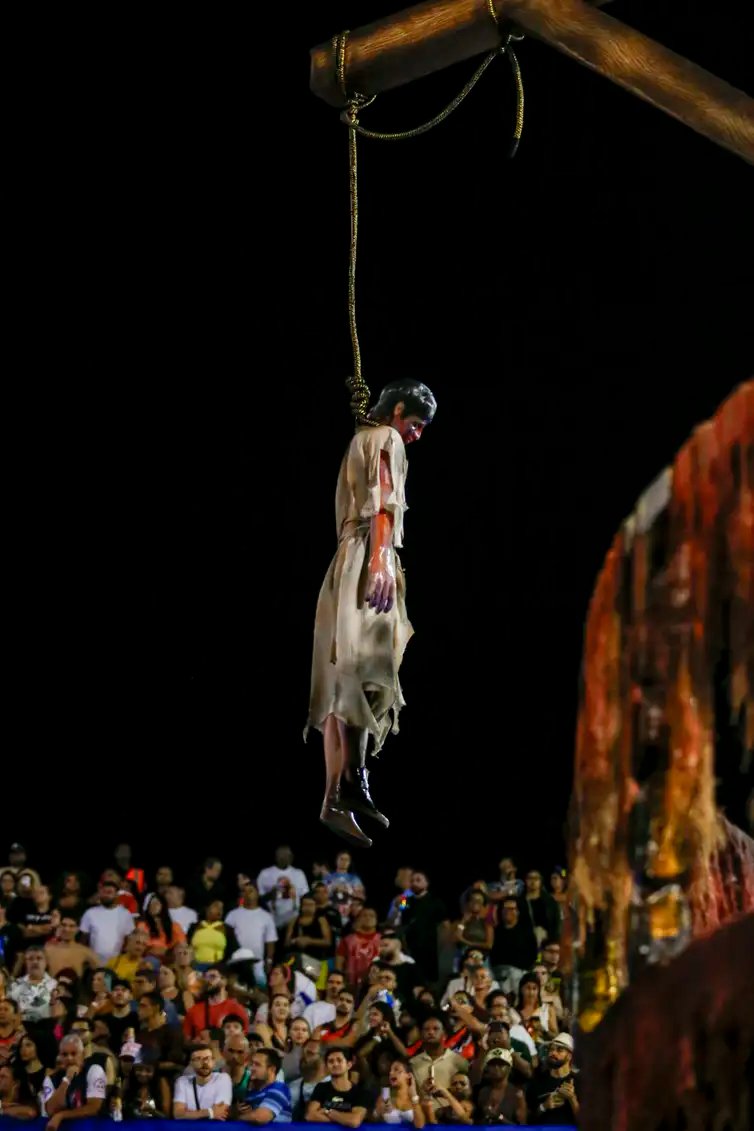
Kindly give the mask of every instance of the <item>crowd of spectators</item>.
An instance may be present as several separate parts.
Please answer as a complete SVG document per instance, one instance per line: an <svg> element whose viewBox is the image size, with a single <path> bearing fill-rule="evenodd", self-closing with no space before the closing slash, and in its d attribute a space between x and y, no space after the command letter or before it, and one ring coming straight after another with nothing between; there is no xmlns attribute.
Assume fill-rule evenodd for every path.
<svg viewBox="0 0 754 1131"><path fill-rule="evenodd" d="M229 879L219 859L210 858L186 880L166 864L147 877L124 844L96 880L69 870L48 883L27 862L25 848L15 843L0 874L0 1115L20 1120L43 1117L52 1131L62 1122L83 1117L239 1120L245 1122L332 1122L356 1129L363 1122L402 1124L578 1124L579 1076L574 1060L568 981L561 971L561 925L568 907L567 874L559 867L546 877L532 868L520 877L514 859L504 858L494 879L472 883L452 908L435 895L426 872L407 867L397 870L395 896L387 907L375 907L345 850L334 863L316 862L308 876L296 866L288 846L277 848L274 865Z"/></svg>

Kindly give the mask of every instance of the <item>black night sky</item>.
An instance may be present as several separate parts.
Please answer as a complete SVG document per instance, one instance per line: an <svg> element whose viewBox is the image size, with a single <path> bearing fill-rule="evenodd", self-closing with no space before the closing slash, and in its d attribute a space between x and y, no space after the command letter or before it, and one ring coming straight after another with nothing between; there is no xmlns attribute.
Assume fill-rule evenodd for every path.
<svg viewBox="0 0 754 1131"><path fill-rule="evenodd" d="M16 467L11 485L11 657L7 755L16 785L4 804L5 840L22 839L43 868L79 863L96 872L120 837L132 841L140 862L187 867L209 850L249 872L271 862L274 843L289 839L302 866L338 848L317 822L323 774L319 736L302 745L316 595L335 546L333 499L338 466L352 431L344 380L351 368L345 301L348 228L345 128L308 90L308 47L390 10L390 0L350 1L234 20L235 13L188 11L95 30L101 51L72 47L53 96L23 110L29 121L15 178L19 292L30 330L20 373L33 405L19 432L5 419ZM424 138L399 144L361 143L360 323L365 375L374 392L396 376L415 376L431 385L440 403L435 422L409 456L405 561L413 638L401 673L408 707L373 776L374 794L394 824L356 864L382 902L399 861L422 863L448 898L479 876L492 877L502 853L547 869L563 856L562 830L570 787L581 633L592 584L616 527L691 431L751 369L751 169L740 160L543 45L526 40L519 47L526 88L526 123L519 155L507 161L515 100L507 65L498 60L453 118ZM620 0L609 11L741 88L748 84L741 9L725 0L710 19L702 6ZM379 130L423 122L451 99L476 65L471 62L378 99L363 119ZM57 57L52 32L42 54Z"/></svg>

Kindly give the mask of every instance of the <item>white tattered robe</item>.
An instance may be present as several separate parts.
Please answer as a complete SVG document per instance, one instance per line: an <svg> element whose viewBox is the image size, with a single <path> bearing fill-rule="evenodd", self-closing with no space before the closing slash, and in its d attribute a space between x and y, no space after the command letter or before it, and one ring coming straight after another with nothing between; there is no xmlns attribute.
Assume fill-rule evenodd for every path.
<svg viewBox="0 0 754 1131"><path fill-rule="evenodd" d="M336 521L339 544L319 594L316 613L309 718L307 726L322 730L327 716L332 714L349 725L368 730L373 737L372 753L378 752L391 728L397 734L399 711L404 705L398 674L405 647L413 632L406 614L404 576L396 553L396 601L389 613L377 613L364 603L368 572L370 521L382 508L380 477L380 452L388 455L393 490L383 506L393 515L393 547L401 547L407 464L404 442L396 429L383 425L358 429L342 461L336 493Z"/></svg>

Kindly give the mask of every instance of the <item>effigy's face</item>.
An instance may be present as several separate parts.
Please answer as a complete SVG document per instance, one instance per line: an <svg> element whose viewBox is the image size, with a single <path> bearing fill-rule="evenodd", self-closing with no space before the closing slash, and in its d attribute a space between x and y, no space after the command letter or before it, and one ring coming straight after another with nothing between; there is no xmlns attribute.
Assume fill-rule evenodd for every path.
<svg viewBox="0 0 754 1131"><path fill-rule="evenodd" d="M400 434L401 439L406 443L412 443L416 440L422 440L422 433L426 427L426 421L423 421L421 416L400 416L394 426Z"/></svg>
<svg viewBox="0 0 754 1131"><path fill-rule="evenodd" d="M395 407L391 421L391 426L399 432L405 445L420 439L427 423L420 415L412 414L402 417L403 407L403 402L399 402Z"/></svg>

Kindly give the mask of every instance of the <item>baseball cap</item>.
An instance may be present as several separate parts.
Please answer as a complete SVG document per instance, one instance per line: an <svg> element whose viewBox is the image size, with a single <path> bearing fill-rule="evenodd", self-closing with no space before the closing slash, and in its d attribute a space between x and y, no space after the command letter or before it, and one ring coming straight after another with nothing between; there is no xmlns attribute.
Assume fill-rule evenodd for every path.
<svg viewBox="0 0 754 1131"><path fill-rule="evenodd" d="M500 1061L510 1066L513 1062L512 1052L508 1049L492 1049L485 1057L482 1068L486 1068L491 1062Z"/></svg>
<svg viewBox="0 0 754 1131"><path fill-rule="evenodd" d="M9 851L12 852L24 852L26 851L23 845L19 842L15 842L11 844Z"/></svg>
<svg viewBox="0 0 754 1131"><path fill-rule="evenodd" d="M569 1033L561 1032L556 1037L550 1044L566 1048L570 1052L574 1052L574 1043L573 1038Z"/></svg>

